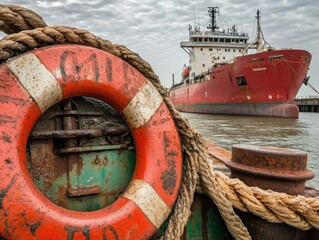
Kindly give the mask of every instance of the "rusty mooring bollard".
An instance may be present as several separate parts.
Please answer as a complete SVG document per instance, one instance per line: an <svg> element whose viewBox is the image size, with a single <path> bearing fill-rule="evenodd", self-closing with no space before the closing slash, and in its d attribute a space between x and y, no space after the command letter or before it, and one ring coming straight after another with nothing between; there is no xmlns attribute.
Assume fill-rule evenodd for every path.
<svg viewBox="0 0 319 240"><path fill-rule="evenodd" d="M293 195L301 195L305 194L305 181L314 177L314 173L306 169L307 161L307 153L299 150L279 148L275 147L258 146L242 144L237 144L232 146L232 159L224 163L231 169L231 178L240 178L247 186L257 186L265 190L269 189L280 192L284 192ZM307 231L303 231L284 224L270 223L250 213L246 213L238 212L238 213L254 240L294 240L317 239L319 233L314 228Z"/></svg>
<svg viewBox="0 0 319 240"><path fill-rule="evenodd" d="M306 169L307 161L307 153L299 150L264 146L258 146L242 144L237 144L232 146L232 160L225 163L231 170L231 177L240 179L246 184L250 186L257 186L263 189L269 189L280 192L284 192L293 195L304 194L305 188L305 181L314 177L314 173Z"/></svg>

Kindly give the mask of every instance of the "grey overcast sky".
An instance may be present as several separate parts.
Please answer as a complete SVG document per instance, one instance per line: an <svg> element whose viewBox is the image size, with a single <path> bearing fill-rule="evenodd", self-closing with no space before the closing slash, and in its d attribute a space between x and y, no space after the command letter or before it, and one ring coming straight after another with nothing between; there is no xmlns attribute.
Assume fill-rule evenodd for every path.
<svg viewBox="0 0 319 240"><path fill-rule="evenodd" d="M188 39L188 24L194 25L194 15L202 30L205 30L209 20L207 11L207 7L213 7L218 6L220 10L220 15L218 24L226 29L236 24L240 31L248 33L251 39L254 32L255 15L258 8L261 12L261 21L263 32L268 43L277 49L284 48L292 48L308 50L312 55L312 60L308 74L310 78L310 82L319 92L319 0L218 0L214 1L200 0L125 0L118 1L112 0L66 0L62 1L38 0L2 0L1 4L19 5L33 10L42 16L49 26L62 25L85 29L96 35L115 43L124 45L141 56L145 60L149 62L165 87L170 87L173 73L176 81L180 80L183 65L188 62L188 56L184 50L180 48L180 41ZM317 95L310 87L303 86L297 96Z"/></svg>

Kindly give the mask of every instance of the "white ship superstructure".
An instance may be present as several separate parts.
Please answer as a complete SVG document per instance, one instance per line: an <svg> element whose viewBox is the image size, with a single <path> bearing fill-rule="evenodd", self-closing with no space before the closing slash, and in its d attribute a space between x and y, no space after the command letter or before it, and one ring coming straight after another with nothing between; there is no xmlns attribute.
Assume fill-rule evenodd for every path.
<svg viewBox="0 0 319 240"><path fill-rule="evenodd" d="M230 29L218 31L219 28L216 23L216 16L219 12L219 7L210 7L208 12L209 12L211 24L207 27L210 31L200 31L199 27L189 27L189 41L182 41L180 45L189 55L189 59L190 81L192 82L204 77L211 67L232 62L235 57L242 56L248 45L248 40L249 38L247 33L239 33L235 25Z"/></svg>

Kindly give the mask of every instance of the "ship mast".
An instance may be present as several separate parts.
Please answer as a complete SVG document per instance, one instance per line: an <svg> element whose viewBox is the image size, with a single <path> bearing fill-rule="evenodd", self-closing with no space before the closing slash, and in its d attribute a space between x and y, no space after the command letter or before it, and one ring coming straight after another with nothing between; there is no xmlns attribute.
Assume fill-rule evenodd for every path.
<svg viewBox="0 0 319 240"><path fill-rule="evenodd" d="M260 21L260 12L258 8L257 13L257 17L256 15L257 21L257 33L256 48L258 53L262 51L261 48L262 50L262 43L261 36L262 32L261 34Z"/></svg>
<svg viewBox="0 0 319 240"><path fill-rule="evenodd" d="M210 22L211 22L209 26L207 28L212 30L213 33L216 29L220 29L219 28L216 23L216 14L219 13L219 7L208 7L209 10L208 11L210 18Z"/></svg>

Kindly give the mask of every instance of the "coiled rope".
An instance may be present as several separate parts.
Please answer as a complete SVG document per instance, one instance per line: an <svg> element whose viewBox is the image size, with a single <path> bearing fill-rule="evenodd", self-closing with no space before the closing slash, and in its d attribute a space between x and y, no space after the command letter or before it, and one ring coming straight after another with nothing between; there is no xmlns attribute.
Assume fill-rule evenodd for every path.
<svg viewBox="0 0 319 240"><path fill-rule="evenodd" d="M283 222L294 227L305 230L313 227L319 229L319 197L313 198L307 198L303 196L290 196L286 194L263 190L256 187L249 187L237 179L231 179L219 172L214 172L203 138L191 128L189 122L176 110L168 97L167 91L161 86L159 78L154 72L149 64L135 53L121 45L113 44L109 41L97 37L85 30L63 26L47 27L40 16L27 9L15 6L0 5L1 30L7 33L18 32L6 36L0 40L0 63L10 58L33 49L56 44L79 44L94 47L110 53L124 60L133 66L152 82L162 96L172 115L180 135L184 157L183 161L184 173L179 194L166 230L162 239L179 239L182 234L190 213L190 208L193 201L195 190L207 195L214 201L230 232L235 239L251 239L250 235L240 218L235 213L233 207L243 211L248 211L270 222ZM11 14L15 20L4 20ZM30 21L33 17L38 20Z"/></svg>

